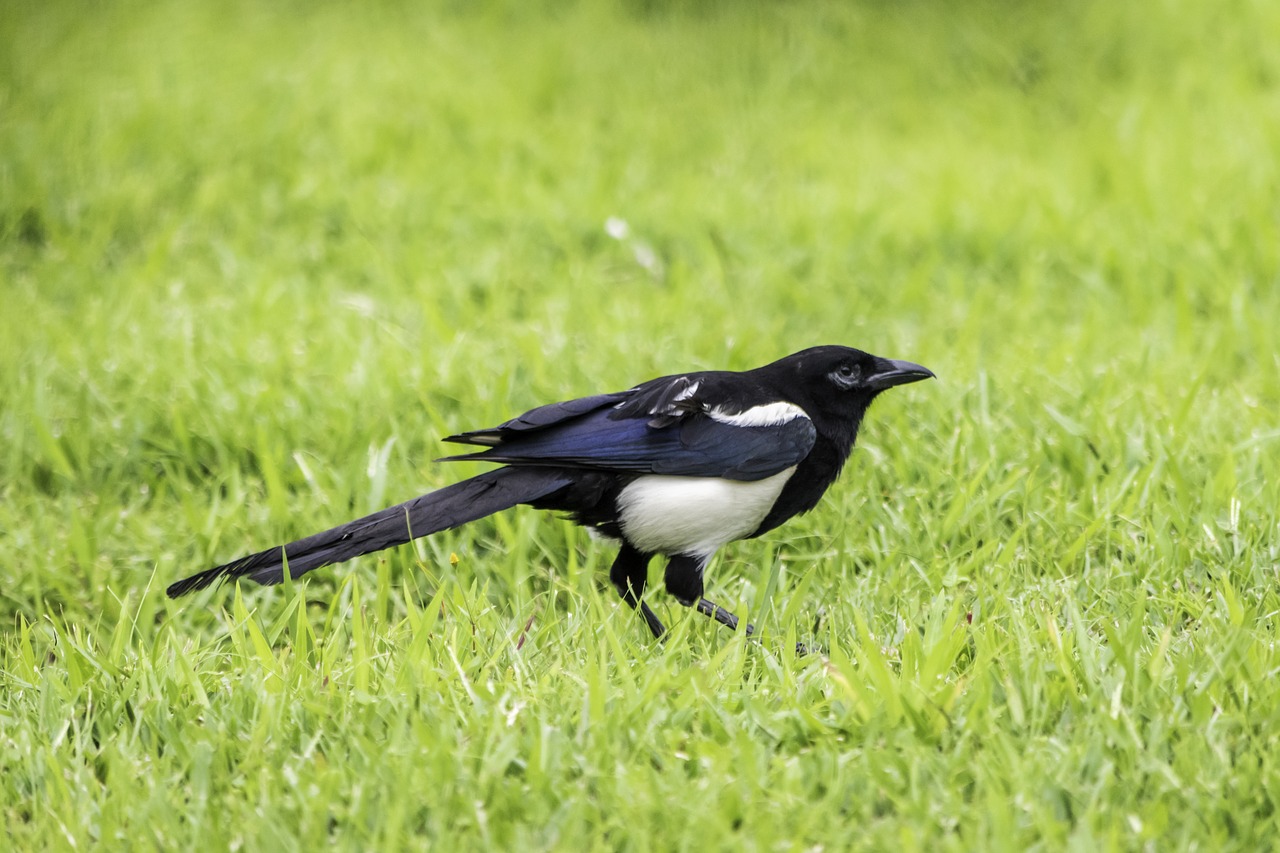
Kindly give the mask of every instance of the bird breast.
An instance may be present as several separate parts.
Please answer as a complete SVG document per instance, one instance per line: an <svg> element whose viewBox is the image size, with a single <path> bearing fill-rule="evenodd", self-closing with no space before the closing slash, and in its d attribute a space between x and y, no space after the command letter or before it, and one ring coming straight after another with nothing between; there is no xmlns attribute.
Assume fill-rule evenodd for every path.
<svg viewBox="0 0 1280 853"><path fill-rule="evenodd" d="M681 554L708 557L724 544L749 536L758 528L773 506L786 483L795 471L793 466L763 480L741 481L712 477L649 475L641 476L623 488L617 502L621 529L626 539L641 552L669 555Z"/></svg>

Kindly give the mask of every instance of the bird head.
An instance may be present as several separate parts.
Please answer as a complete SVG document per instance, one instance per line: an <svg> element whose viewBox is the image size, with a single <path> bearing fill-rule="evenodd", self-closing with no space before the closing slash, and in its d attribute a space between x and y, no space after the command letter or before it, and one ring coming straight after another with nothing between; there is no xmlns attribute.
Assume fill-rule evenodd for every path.
<svg viewBox="0 0 1280 853"><path fill-rule="evenodd" d="M906 361L883 358L853 348L832 345L811 348L786 357L761 369L776 385L777 390L806 411L816 422L823 421L852 424L855 430L867 408L880 393L893 387L935 377L933 372L921 365Z"/></svg>

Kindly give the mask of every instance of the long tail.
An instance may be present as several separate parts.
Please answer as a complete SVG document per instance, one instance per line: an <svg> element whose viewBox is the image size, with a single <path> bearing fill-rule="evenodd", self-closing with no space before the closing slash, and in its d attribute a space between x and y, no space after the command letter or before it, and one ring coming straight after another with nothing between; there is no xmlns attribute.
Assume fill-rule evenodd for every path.
<svg viewBox="0 0 1280 853"><path fill-rule="evenodd" d="M167 595L173 598L204 588L219 580L246 577L263 585L283 582L285 563L294 579L311 570L405 543L413 539L456 527L517 505L537 500L569 484L570 480L561 472L545 469L502 468L488 472L361 518L282 546L276 546L204 571L169 585Z"/></svg>

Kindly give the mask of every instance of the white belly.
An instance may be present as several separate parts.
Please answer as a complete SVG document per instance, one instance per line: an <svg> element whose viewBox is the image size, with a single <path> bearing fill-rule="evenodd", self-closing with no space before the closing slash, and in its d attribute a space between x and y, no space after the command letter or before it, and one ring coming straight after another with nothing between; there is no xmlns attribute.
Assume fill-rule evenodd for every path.
<svg viewBox="0 0 1280 853"><path fill-rule="evenodd" d="M724 544L748 536L756 530L772 508L783 488L795 470L794 466L768 478L747 482L708 477L649 475L643 476L624 487L618 498L620 526L628 541L641 551L666 555L685 554L708 557Z"/></svg>

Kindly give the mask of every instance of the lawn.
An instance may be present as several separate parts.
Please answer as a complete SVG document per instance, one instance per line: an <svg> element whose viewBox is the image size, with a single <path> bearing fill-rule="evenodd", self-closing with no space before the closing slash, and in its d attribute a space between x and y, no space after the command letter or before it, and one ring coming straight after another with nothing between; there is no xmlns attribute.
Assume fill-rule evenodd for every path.
<svg viewBox="0 0 1280 853"><path fill-rule="evenodd" d="M1257 850L1280 836L1280 8L1265 2L788 2L368 3L14 0L0 18L0 820L14 849L846 850ZM929 365L939 379L890 392L871 411L852 459L819 508L762 539L728 546L712 565L708 593L761 628L750 641L652 593L672 635L658 644L606 583L612 548L560 519L524 508L273 588L226 586L172 603L162 589L179 576L412 497L484 469L437 462L445 435L497 423L530 407L691 369L746 369L817 343L841 343Z"/></svg>

